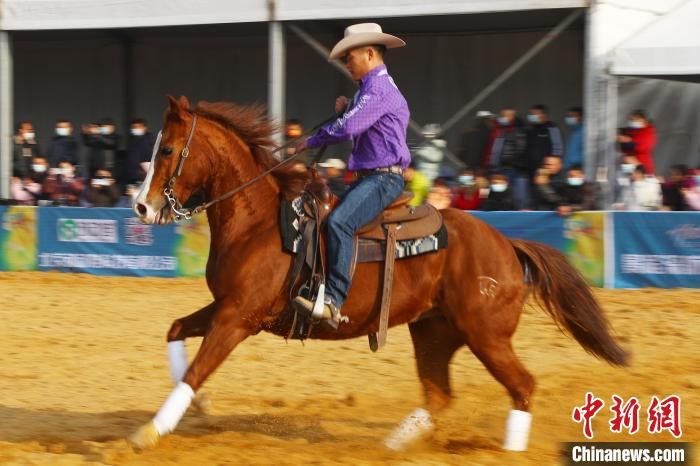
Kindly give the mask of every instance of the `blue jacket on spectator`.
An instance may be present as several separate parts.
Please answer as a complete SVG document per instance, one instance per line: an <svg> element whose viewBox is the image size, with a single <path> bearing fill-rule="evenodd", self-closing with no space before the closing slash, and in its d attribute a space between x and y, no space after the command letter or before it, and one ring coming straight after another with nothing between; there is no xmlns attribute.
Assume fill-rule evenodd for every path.
<svg viewBox="0 0 700 466"><path fill-rule="evenodd" d="M566 146L565 154L563 162L563 166L564 172L574 166L583 164L583 125L579 124L573 126L568 140Z"/></svg>
<svg viewBox="0 0 700 466"><path fill-rule="evenodd" d="M134 183L143 181L146 175L139 165L143 162L150 162L156 137L150 131L141 136L131 136L127 147L126 162L126 183Z"/></svg>

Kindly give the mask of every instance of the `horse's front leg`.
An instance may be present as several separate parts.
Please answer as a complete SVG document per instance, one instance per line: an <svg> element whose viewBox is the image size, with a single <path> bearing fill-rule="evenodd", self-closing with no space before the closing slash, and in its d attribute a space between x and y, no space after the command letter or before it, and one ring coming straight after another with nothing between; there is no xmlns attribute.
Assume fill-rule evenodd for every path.
<svg viewBox="0 0 700 466"><path fill-rule="evenodd" d="M182 381L178 383L154 418L150 422L143 426L130 438L130 442L137 448L146 448L156 445L160 437L173 431L190 405L195 393L201 386L210 374L212 374L238 344L257 331L257 327L250 324L252 320L250 314L244 316L229 307L222 307L217 303L213 318L205 333L200 349L185 373Z"/></svg>
<svg viewBox="0 0 700 466"><path fill-rule="evenodd" d="M203 337L212 320L213 315L217 303L213 302L197 311L185 317L177 319L173 322L167 334L169 364L171 377L175 385L182 381L188 366L188 359L184 339L192 337ZM203 393L199 393L193 400L193 408L203 413L207 410L209 404Z"/></svg>

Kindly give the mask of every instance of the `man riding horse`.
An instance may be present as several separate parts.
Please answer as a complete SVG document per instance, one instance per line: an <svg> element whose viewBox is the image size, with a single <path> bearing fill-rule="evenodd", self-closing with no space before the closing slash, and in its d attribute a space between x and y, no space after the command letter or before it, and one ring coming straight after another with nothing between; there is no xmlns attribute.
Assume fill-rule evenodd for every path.
<svg viewBox="0 0 700 466"><path fill-rule="evenodd" d="M134 210L145 224L163 224L207 210L211 241L206 276L213 300L200 309L173 322L167 334L169 360L174 387L156 415L130 438L137 449L152 446L177 426L203 384L239 344L262 331L288 337L293 323L288 308L289 275L296 263L280 246L280 205L283 200L300 194L298 187L288 188L291 171L282 171L268 149L272 130L260 107L243 107L223 102L201 102L191 109L188 99L169 97L163 127L153 152L149 172L134 203ZM613 364L626 365L627 354L612 337L610 326L587 282L558 250L533 241L510 240L479 219L455 208L440 212L449 242L444 249L397 262L393 276L370 262L358 263L353 291L343 310L351 318L336 332L309 332L309 337L336 340L351 338L401 324L409 324L417 371L424 388L425 404L411 413L386 440L387 447L400 450L435 428L431 417L445 411L453 398L449 373L450 360L465 344L509 392L512 404L503 445L508 450L526 450L531 420L530 408L535 382L515 353L511 342L528 295L533 294L559 326L567 330L587 351ZM299 146L299 150L353 138L355 144L349 164L361 177L329 218L329 262L331 267L325 320L336 326L343 320L339 310L349 292L349 265L354 253L353 236L359 227L373 219L403 191L401 173L411 159L405 141L409 113L406 102L387 73L382 60L383 48L403 46L403 41L382 33L378 25L352 25L330 56L343 57L353 77L360 80L360 91L350 104L341 97L337 103L346 113ZM389 313L376 314L378 292L383 292L380 276L397 278ZM208 200L192 210L184 208L179 201L201 188ZM185 348L186 338L204 337L196 356L189 363ZM395 236L397 225L389 223L386 237ZM298 299L299 306L309 310L311 302Z"/></svg>
<svg viewBox="0 0 700 466"><path fill-rule="evenodd" d="M354 236L356 231L376 217L402 193L404 186L403 171L410 163L410 154L406 141L409 112L407 102L388 73L384 60L385 49L405 46L405 41L383 32L379 24L363 23L347 27L343 38L334 47L328 59L340 59L360 87L351 101L343 96L336 98L335 111L345 113L334 121L324 126L313 136L300 143L296 148L297 152L326 145L339 143L352 139L353 147L348 163L348 169L357 172L357 180L343 196L341 202L329 216L327 224L327 258L329 270L324 299L323 318L334 329L344 320L340 310L347 296L351 282L350 270L354 252ZM297 306L311 315L315 303L299 295L294 301Z"/></svg>

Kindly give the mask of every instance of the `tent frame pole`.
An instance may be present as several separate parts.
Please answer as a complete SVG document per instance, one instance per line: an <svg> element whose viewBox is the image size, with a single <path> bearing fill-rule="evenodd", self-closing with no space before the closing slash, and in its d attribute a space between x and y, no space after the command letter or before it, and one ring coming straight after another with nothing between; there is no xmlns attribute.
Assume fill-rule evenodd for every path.
<svg viewBox="0 0 700 466"><path fill-rule="evenodd" d="M0 31L0 198L8 199L10 196L10 185L13 166L13 50L10 33L6 31Z"/></svg>
<svg viewBox="0 0 700 466"><path fill-rule="evenodd" d="M276 0L270 0L268 4L270 15L270 20L268 26L269 37L268 74L268 103L269 113L272 119L278 123L278 127L273 136L273 141L280 146L284 141L284 126L286 123L286 113L285 109L286 91L285 75L286 71L286 46L284 32L282 23L276 19Z"/></svg>
<svg viewBox="0 0 700 466"><path fill-rule="evenodd" d="M615 190L617 170L617 151L616 134L618 106L618 79L609 73L609 48L607 43L601 2L593 2L587 11L585 32L584 87L584 169L587 179L599 182L603 189L603 208L609 209L615 201Z"/></svg>

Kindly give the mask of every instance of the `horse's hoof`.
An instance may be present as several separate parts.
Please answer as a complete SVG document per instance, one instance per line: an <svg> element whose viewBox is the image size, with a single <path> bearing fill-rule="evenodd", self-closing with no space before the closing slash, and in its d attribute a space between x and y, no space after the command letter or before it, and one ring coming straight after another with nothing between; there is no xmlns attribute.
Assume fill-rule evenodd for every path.
<svg viewBox="0 0 700 466"><path fill-rule="evenodd" d="M208 396L205 395L205 393L197 393L192 402L192 408L195 413L206 415L211 411L212 403Z"/></svg>
<svg viewBox="0 0 700 466"><path fill-rule="evenodd" d="M150 422L140 427L128 440L133 448L138 451L154 447L159 443L160 436L153 421Z"/></svg>

